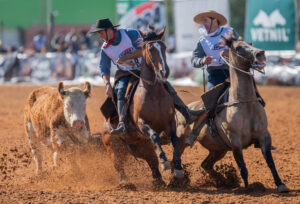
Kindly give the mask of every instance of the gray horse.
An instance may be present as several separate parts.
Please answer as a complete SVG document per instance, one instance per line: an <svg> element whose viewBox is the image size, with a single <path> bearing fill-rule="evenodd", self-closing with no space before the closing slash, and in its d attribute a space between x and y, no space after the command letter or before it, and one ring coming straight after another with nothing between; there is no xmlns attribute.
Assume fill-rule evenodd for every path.
<svg viewBox="0 0 300 204"><path fill-rule="evenodd" d="M256 48L244 41L235 39L232 37L222 39L229 48L230 81L229 96L228 101L223 109L219 113L215 115L214 120L218 134L212 134L207 124L204 125L197 139L205 148L209 150L209 154L201 165L209 173L215 173L213 166L217 161L223 158L228 151L232 151L237 163L246 188L248 185L248 172L243 158L243 154L242 150L254 143L259 144L263 155L273 175L278 192L288 192L289 190L281 180L278 174L272 157L271 148L271 137L268 128L267 116L263 106L257 98L255 84L253 76L249 71L250 68L260 71L264 68L265 56L264 51ZM177 112L178 120L178 124L177 133L181 140L180 149L182 154L186 146L182 141L191 133L194 124L190 125L186 125L183 117ZM188 105L190 109L195 110L200 109L202 102L197 101Z"/></svg>

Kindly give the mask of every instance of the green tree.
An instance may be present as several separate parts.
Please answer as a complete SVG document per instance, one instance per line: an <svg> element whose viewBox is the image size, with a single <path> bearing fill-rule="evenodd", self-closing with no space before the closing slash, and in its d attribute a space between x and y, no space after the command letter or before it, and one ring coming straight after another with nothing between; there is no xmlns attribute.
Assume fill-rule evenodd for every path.
<svg viewBox="0 0 300 204"><path fill-rule="evenodd" d="M244 36L245 18L245 14L246 0L232 0L228 1L230 2L230 26L234 28L239 34L240 36Z"/></svg>
<svg viewBox="0 0 300 204"><path fill-rule="evenodd" d="M173 1L171 0L164 0L165 6L166 7L167 19L168 31L169 33L173 33L174 31L174 27L173 12Z"/></svg>

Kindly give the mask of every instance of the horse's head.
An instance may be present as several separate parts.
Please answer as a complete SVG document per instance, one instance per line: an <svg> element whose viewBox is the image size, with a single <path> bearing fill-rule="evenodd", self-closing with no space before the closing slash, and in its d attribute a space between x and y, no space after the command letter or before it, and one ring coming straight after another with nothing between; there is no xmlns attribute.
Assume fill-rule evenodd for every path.
<svg viewBox="0 0 300 204"><path fill-rule="evenodd" d="M241 38L237 38L233 33L231 33L225 37L223 37L223 41L229 48L229 54L231 59L233 63L241 69L248 72L250 68L254 69L260 72L264 68L266 59L264 50L253 47L251 43L243 41Z"/></svg>
<svg viewBox="0 0 300 204"><path fill-rule="evenodd" d="M168 76L169 72L169 68L166 61L166 46L161 40L164 34L165 30L165 28L163 28L160 32L156 33L153 28L150 27L150 31L143 33L142 31L138 31L143 39L143 44L142 49L143 57L145 61L147 67L151 67L155 73L159 78L164 78Z"/></svg>

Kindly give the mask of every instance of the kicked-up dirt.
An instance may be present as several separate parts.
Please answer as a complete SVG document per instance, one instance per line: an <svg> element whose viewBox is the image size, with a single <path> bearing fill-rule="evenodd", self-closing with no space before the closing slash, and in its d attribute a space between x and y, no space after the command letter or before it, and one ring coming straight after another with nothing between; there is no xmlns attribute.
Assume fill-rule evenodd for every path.
<svg viewBox="0 0 300 204"><path fill-rule="evenodd" d="M207 175L199 165L209 152L199 144L195 144L192 148L187 148L181 158L190 180L189 184L180 186L175 188L171 185L163 189L154 189L152 185L152 179L150 170L145 161L129 158L126 167L126 173L131 183L124 185L118 185L118 177L112 163L101 145L92 145L82 153L73 152L76 159L76 165L72 165L68 159L63 159L59 168L53 168L50 152L46 148L43 154L45 158L43 164L44 170L40 175L35 175L35 167L29 147L28 140L25 136L23 122L23 112L25 101L29 93L38 86L18 85L2 85L0 91L0 203L255 203L300 203L300 87L259 87L260 92L267 104L265 108L268 116L269 127L272 137L273 145L278 148L272 152L279 175L285 184L291 189L290 193L277 193L272 175L261 153L260 149L256 149L252 146L244 150L244 157L249 175L249 188L245 190L236 164L230 151L221 161L217 162L215 169L226 179L214 180ZM88 100L87 111L91 128L91 133L96 135L101 131L103 120L99 108L105 99L105 89L101 87L92 87L92 97ZM202 92L200 87L175 87L186 104L198 99ZM172 180L171 171L161 171L165 182L169 184ZM173 158L170 144L163 147L166 151L168 159ZM191 93L180 92L180 90L185 90Z"/></svg>

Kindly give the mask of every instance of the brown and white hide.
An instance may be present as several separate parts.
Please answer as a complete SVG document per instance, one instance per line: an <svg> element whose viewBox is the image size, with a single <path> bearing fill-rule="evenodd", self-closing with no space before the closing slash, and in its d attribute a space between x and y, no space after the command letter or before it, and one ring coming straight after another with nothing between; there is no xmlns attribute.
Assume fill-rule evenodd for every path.
<svg viewBox="0 0 300 204"><path fill-rule="evenodd" d="M59 83L57 88L47 87L37 89L31 92L26 102L24 113L24 120L25 132L28 137L30 146L37 168L38 173L42 168L42 164L41 145L47 146L52 150L54 166L57 166L57 157L59 153L67 148L81 145L88 142L90 136L88 120L86 113L86 103L91 91L91 87L90 83L86 82L83 90L77 87L73 87L65 90L62 82Z"/></svg>

